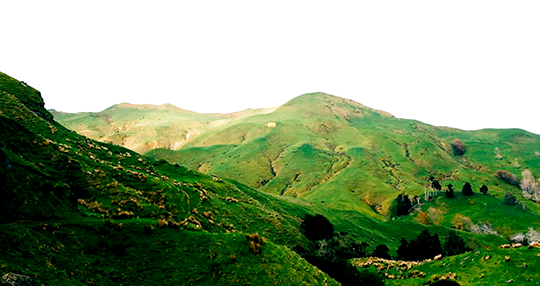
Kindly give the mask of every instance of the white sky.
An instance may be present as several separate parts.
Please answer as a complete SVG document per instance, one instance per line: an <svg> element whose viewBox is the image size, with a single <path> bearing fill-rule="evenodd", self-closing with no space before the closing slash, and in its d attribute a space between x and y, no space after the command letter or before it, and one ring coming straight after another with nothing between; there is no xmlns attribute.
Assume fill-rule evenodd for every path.
<svg viewBox="0 0 540 286"><path fill-rule="evenodd" d="M99 111L119 102L163 104L169 103L198 112L230 112L250 108L278 106L303 93L320 91L352 99L365 105L390 112L398 117L415 119L434 125L443 125L466 129L518 127L540 134L540 1L210 1L18 1L0 1L0 71L28 83L41 91L47 107L69 112Z"/></svg>

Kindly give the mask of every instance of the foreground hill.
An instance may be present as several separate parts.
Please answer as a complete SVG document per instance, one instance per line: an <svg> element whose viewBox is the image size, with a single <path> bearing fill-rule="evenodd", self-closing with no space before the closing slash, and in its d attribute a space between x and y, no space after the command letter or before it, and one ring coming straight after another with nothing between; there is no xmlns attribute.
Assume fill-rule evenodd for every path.
<svg viewBox="0 0 540 286"><path fill-rule="evenodd" d="M2 185L0 189L0 276L11 272L28 275L41 285L109 285L113 284L150 285L159 283L197 285L223 285L252 283L262 285L277 283L337 285L335 281L283 245L297 245L306 241L299 231L300 218L284 212L282 208L292 207L300 217L308 213L305 209L269 196L262 195L244 186L188 170L184 167L143 157L132 151L118 146L98 142L76 134L54 121L52 115L46 111L39 92L26 84L0 73L0 181ZM247 249L249 245L244 234L257 232L266 237L261 255L255 255Z"/></svg>

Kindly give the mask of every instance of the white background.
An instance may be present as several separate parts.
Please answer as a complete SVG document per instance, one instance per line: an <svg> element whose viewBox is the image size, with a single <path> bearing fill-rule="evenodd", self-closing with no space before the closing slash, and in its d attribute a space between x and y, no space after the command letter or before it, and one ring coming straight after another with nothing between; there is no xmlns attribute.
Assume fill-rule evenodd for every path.
<svg viewBox="0 0 540 286"><path fill-rule="evenodd" d="M278 106L303 93L320 91L352 99L365 105L390 112L398 117L416 119L427 123L469 129L518 127L540 134L540 1L224 1L0 1L0 71L28 83L42 92L47 108L70 112L99 111L121 102L158 104L167 103L198 112L230 112L244 109Z"/></svg>

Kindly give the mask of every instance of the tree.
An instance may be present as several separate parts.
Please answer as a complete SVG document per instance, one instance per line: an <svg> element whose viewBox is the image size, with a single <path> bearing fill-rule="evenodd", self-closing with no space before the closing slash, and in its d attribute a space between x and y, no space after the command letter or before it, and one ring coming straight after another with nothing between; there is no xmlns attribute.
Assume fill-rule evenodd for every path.
<svg viewBox="0 0 540 286"><path fill-rule="evenodd" d="M454 155L459 156L463 155L466 152L465 147L462 141L456 138L457 139L454 139L451 145L454 153Z"/></svg>
<svg viewBox="0 0 540 286"><path fill-rule="evenodd" d="M410 256L409 251L409 245L406 239L402 238L400 242L400 245L397 250L398 259L403 260L408 260Z"/></svg>
<svg viewBox="0 0 540 286"><path fill-rule="evenodd" d="M445 195L447 198L452 198L454 197L454 193L453 186L452 184L449 184L447 188L447 192L446 190Z"/></svg>
<svg viewBox="0 0 540 286"><path fill-rule="evenodd" d="M456 231L450 231L443 245L444 253L448 256L456 255L467 252L473 250L466 246L466 245L463 239L458 235Z"/></svg>
<svg viewBox="0 0 540 286"><path fill-rule="evenodd" d="M307 214L304 220L301 225L301 227L304 231L306 238L312 241L322 240L323 239L332 238L334 230L333 226L326 217L322 216L323 215L318 214L314 216Z"/></svg>
<svg viewBox="0 0 540 286"><path fill-rule="evenodd" d="M390 208L390 213L395 216L401 216L408 215L410 210L412 207L412 203L410 199L407 195L399 194L392 204Z"/></svg>
<svg viewBox="0 0 540 286"><path fill-rule="evenodd" d="M523 191L522 194L524 198L530 199L536 202L540 202L540 190L536 181L530 170L527 169L522 172L522 179L520 183L520 186Z"/></svg>
<svg viewBox="0 0 540 286"><path fill-rule="evenodd" d="M486 185L482 185L480 189L480 192L485 195L486 195L488 191L488 187Z"/></svg>
<svg viewBox="0 0 540 286"><path fill-rule="evenodd" d="M372 254L372 256L385 259L391 259L391 257L389 253L389 250L387 246L383 244L378 244L380 245L377 245Z"/></svg>
<svg viewBox="0 0 540 286"><path fill-rule="evenodd" d="M463 187L462 190L463 195L468 196L470 196L474 194L471 186L469 182L466 182Z"/></svg>
<svg viewBox="0 0 540 286"><path fill-rule="evenodd" d="M404 239L401 240L401 243L397 251L398 258L402 260L417 261L428 259L435 257L435 256L443 253L439 238L437 234L431 235L428 230L429 229L424 229L417 237L409 243Z"/></svg>
<svg viewBox="0 0 540 286"><path fill-rule="evenodd" d="M438 180L433 180L431 184L431 187L439 191L443 188L442 187L439 182Z"/></svg>

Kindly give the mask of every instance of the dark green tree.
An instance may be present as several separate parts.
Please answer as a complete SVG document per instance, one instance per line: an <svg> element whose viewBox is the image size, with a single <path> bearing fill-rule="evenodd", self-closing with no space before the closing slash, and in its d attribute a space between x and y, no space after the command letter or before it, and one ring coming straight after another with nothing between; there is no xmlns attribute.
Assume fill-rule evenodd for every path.
<svg viewBox="0 0 540 286"><path fill-rule="evenodd" d="M447 187L447 191L445 192L445 196L448 198L453 198L454 196L454 192L452 183L451 185L450 183Z"/></svg>
<svg viewBox="0 0 540 286"><path fill-rule="evenodd" d="M412 203L408 195L399 194L392 204L390 208L390 211L393 216L401 216L408 215L410 210L412 207Z"/></svg>
<svg viewBox="0 0 540 286"><path fill-rule="evenodd" d="M372 254L372 256L385 259L391 259L391 257L389 253L389 249L386 245L382 244L378 244L380 245L377 245Z"/></svg>
<svg viewBox="0 0 540 286"><path fill-rule="evenodd" d="M444 252L447 256L449 256L461 254L472 250L471 248L467 247L462 237L459 236L456 231L450 231L444 242L443 246Z"/></svg>
<svg viewBox="0 0 540 286"><path fill-rule="evenodd" d="M318 214L314 216L307 214L304 220L301 225L301 227L304 231L304 234L308 240L315 241L325 239L332 238L334 234L334 230L333 226L326 217L322 216L323 215Z"/></svg>
<svg viewBox="0 0 540 286"><path fill-rule="evenodd" d="M486 195L488 191L488 187L486 185L482 185L480 189L480 192L485 195Z"/></svg>
<svg viewBox="0 0 540 286"><path fill-rule="evenodd" d="M462 190L463 195L468 196L470 196L474 194L471 186L469 182L466 182L463 187Z"/></svg>
<svg viewBox="0 0 540 286"><path fill-rule="evenodd" d="M409 245L406 239L402 238L400 242L400 245L397 250L398 259L403 260L409 260L409 255L410 257L409 250Z"/></svg>
<svg viewBox="0 0 540 286"><path fill-rule="evenodd" d="M439 192L442 188L442 187L438 180L434 179L431 183L431 187L434 189L438 190Z"/></svg>

